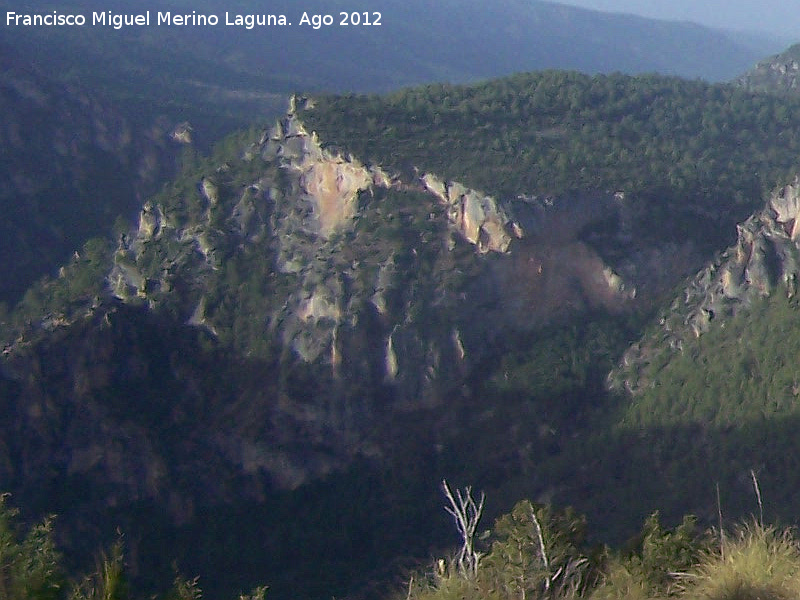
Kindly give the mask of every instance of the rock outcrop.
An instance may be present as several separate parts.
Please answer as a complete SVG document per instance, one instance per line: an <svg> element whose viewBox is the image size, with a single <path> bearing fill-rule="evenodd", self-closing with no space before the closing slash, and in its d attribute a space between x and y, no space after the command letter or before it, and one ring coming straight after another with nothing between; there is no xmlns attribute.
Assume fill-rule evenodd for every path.
<svg viewBox="0 0 800 600"><path fill-rule="evenodd" d="M351 224L358 212L358 194L374 186L390 187L391 183L389 176L377 167L368 168L352 157L345 158L322 149L316 135L308 133L300 120L290 113L274 131L264 149L267 157L272 150L279 157L285 169L294 172L301 196L300 201L308 204L313 219L304 223L314 233L327 238Z"/></svg>
<svg viewBox="0 0 800 600"><path fill-rule="evenodd" d="M14 406L46 407L59 402L66 408L51 420L64 430L121 428L124 442L111 453L60 435L37 442L46 454L61 445L76 446L72 459L56 468L71 477L103 480L110 503L123 496L158 503L169 495L176 521L188 519L199 503L225 502L230 490L223 486L201 498L191 491L190 477L200 480L201 460L187 460L191 467L176 489L165 456L209 452L216 471L242 483L238 493L258 499L268 487L294 488L350 464L356 457L381 457L397 417L442 407L468 397L471 377L517 337L585 310L624 311L635 304L643 261L609 264L583 233L594 221L613 217L622 205L612 196L499 199L432 174L402 177L325 146L292 111L224 165L203 166L142 206L134 228L119 235L108 264L93 265L104 279L91 298L71 296L73 276L81 272L83 258L77 256L43 295L69 299L13 336L6 346L4 371L19 387ZM101 415L102 398L125 396L144 405L162 405L157 431L168 438L163 445L135 423L129 426ZM188 433L184 413L201 410L208 424ZM165 434L174 428L192 440L183 445ZM227 416L240 409L252 418L231 420ZM48 360L59 369L46 374L42 366ZM32 426L44 431L43 421L33 419Z"/></svg>
<svg viewBox="0 0 800 600"><path fill-rule="evenodd" d="M737 239L735 244L723 252L711 263L697 273L661 317L658 331L631 347L624 356L620 368L611 374L609 379L614 387L623 387L633 392L650 382L643 374L654 355L665 351L680 352L686 339L700 337L717 323L722 323L750 306L754 300L775 293L784 293L791 297L797 293L797 281L800 274L800 231L797 226L800 215L800 178L776 191L769 197L765 208L737 226Z"/></svg>
<svg viewBox="0 0 800 600"><path fill-rule="evenodd" d="M512 220L500 204L492 197L468 188L457 182L446 183L434 175L428 173L421 177L426 189L436 196L447 208L448 219L459 232L482 252L507 252L513 238L522 238L524 233L520 225Z"/></svg>
<svg viewBox="0 0 800 600"><path fill-rule="evenodd" d="M13 305L37 278L53 272L90 238L107 235L116 215L130 215L169 178L173 177L178 146L169 137L167 124L160 122L149 127L135 126L115 107L92 91L75 86L65 87L52 81L32 66L13 56L13 50L4 48L0 54L0 108L3 118L0 128L0 145L3 149L3 160L0 166L0 203L13 208L6 211L0 227L0 248L5 259L0 269L0 301Z"/></svg>
<svg viewBox="0 0 800 600"><path fill-rule="evenodd" d="M736 79L734 83L752 91L757 91L798 93L800 89L800 45L793 45L782 53L768 58L758 63L753 69Z"/></svg>

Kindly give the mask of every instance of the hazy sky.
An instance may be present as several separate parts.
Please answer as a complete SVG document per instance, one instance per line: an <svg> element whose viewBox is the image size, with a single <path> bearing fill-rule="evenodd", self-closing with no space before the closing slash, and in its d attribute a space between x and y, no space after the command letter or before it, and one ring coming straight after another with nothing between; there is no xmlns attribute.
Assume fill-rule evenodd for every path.
<svg viewBox="0 0 800 600"><path fill-rule="evenodd" d="M800 0L610 0L554 0L561 3L608 11L632 13L648 17L676 20L687 20L715 27L777 33L783 36L790 35L800 42Z"/></svg>

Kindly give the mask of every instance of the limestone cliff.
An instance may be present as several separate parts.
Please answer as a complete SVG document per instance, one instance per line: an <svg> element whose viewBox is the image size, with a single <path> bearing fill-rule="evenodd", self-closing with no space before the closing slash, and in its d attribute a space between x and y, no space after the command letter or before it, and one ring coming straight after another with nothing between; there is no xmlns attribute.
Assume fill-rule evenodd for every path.
<svg viewBox="0 0 800 600"><path fill-rule="evenodd" d="M448 219L462 235L482 252L506 252L513 238L522 238L524 234L519 224L513 221L495 199L489 196L468 188L457 182L446 183L430 173L426 173L422 178L425 188L437 197L447 208Z"/></svg>
<svg viewBox="0 0 800 600"><path fill-rule="evenodd" d="M232 364L258 365L252 383L212 389L227 400L209 414L232 406L249 405L261 415L257 429L241 422L208 443L225 457L225 468L280 487L294 487L343 466L358 455L376 456L383 453L381 429L397 414L437 407L467 393L464 383L514 337L583 310L625 311L636 303L636 287L647 278L642 260L611 264L581 235L586 225L622 210L613 195L578 198L496 198L431 173L404 179L379 165L370 165L325 146L292 111L222 165L204 165L143 205L134 227L118 237L108 266L101 265L106 292L84 299L70 295L84 259L79 254L59 278L46 284L45 296L71 298L67 304L51 304L39 327L17 329L6 345L6 374L19 379L58 330L65 356L82 356L70 331L94 331L101 340L125 319L169 321L186 336L209 340L185 355L190 364L209 364L206 342L228 355ZM120 324L116 342L126 347L97 356L91 376L65 365L59 372L81 380L55 386L81 390L72 401L93 407L101 382L115 390L130 377L146 390L156 366L146 368L149 339ZM129 469L82 446L69 473L86 475L106 468ZM130 493L156 497L165 492L166 480L155 477L148 488L137 483ZM138 356L127 374L113 365L115 352ZM158 472L162 459L143 441L141 458ZM189 391L178 393L177 404L198 401ZM135 484L132 472L117 481L121 488ZM221 366L222 381L237 368ZM196 373L190 366L175 366L176 371ZM35 388L23 386L20 402Z"/></svg>
<svg viewBox="0 0 800 600"><path fill-rule="evenodd" d="M303 124L290 113L275 130L263 150L266 157L273 151L280 160L284 168L291 172L296 181L300 193L299 210L309 210L312 218L303 223L308 232L318 234L325 239L351 225L358 211L358 194L375 186L391 187L390 177L378 167L368 168L352 157L345 158L322 149L316 135L309 135Z"/></svg>

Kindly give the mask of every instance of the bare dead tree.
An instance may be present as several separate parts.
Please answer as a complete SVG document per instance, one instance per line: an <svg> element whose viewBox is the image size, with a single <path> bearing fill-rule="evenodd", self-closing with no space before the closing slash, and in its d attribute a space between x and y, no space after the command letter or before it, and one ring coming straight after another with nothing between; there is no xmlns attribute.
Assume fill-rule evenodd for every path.
<svg viewBox="0 0 800 600"><path fill-rule="evenodd" d="M549 592L552 583L549 560L547 555L541 526L532 505L531 506L530 515L536 530L539 545L539 549L545 573L545 592Z"/></svg>
<svg viewBox="0 0 800 600"><path fill-rule="evenodd" d="M461 575L467 578L472 578L476 577L481 554L475 549L474 542L477 526L482 514L485 498L483 491L477 504L472 495L472 489L469 485L462 491L457 489L455 496L445 479L442 483L444 493L451 506L445 506L445 510L454 517L458 530L462 537L463 544L457 558L458 569Z"/></svg>
<svg viewBox="0 0 800 600"><path fill-rule="evenodd" d="M716 482L716 494L718 514L718 520L720 543L720 552L723 559L725 555L725 538L723 526L723 518L721 505L720 492L719 482Z"/></svg>
<svg viewBox="0 0 800 600"><path fill-rule="evenodd" d="M760 489L759 485L755 471L751 468L750 472L754 487L759 509L759 524L762 528L764 524L763 513L763 507Z"/></svg>

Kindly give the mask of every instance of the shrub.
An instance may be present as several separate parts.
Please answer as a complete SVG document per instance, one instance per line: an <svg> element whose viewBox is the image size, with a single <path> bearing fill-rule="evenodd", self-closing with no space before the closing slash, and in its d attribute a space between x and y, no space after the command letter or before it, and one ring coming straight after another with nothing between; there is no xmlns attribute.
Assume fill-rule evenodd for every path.
<svg viewBox="0 0 800 600"><path fill-rule="evenodd" d="M569 598L581 595L594 578L593 566L583 550L586 525L585 519L568 509L562 513L555 512L548 506L537 506L526 499L516 505L510 513L498 519L493 530L495 540L492 544L491 551L484 562L484 577L493 581L493 587L504 591L505 596L511 598Z"/></svg>
<svg viewBox="0 0 800 600"><path fill-rule="evenodd" d="M610 565L604 581L589 597L593 600L649 600L653 598L652 587L647 580L642 577L640 573L633 572L628 565L615 561Z"/></svg>
<svg viewBox="0 0 800 600"><path fill-rule="evenodd" d="M63 581L59 566L59 556L55 548L52 533L52 518L47 518L39 524L34 525L23 536L15 522L18 511L6 505L8 494L0 494L0 600L54 600L60 597Z"/></svg>
<svg viewBox="0 0 800 600"><path fill-rule="evenodd" d="M725 540L717 551L706 553L687 579L686 597L699 600L793 600L800 597L800 545L789 530L781 530L752 523L741 528L732 538Z"/></svg>

